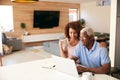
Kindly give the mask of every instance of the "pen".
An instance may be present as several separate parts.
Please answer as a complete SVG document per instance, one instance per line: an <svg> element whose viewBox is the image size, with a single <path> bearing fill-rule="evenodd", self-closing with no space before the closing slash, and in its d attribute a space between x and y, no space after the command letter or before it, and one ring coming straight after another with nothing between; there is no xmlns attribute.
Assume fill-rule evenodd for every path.
<svg viewBox="0 0 120 80"><path fill-rule="evenodd" d="M51 67L42 66L42 68L51 69L52 69L56 66L54 65Z"/></svg>

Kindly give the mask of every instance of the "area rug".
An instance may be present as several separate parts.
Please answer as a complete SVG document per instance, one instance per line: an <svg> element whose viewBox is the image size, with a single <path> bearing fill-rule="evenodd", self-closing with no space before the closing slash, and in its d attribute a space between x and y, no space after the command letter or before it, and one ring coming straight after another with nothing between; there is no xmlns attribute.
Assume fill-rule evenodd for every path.
<svg viewBox="0 0 120 80"><path fill-rule="evenodd" d="M28 62L30 61L42 59L49 58L51 57L51 53L49 53L45 51L44 52L43 46L35 46L31 47L26 47L24 50L16 51L9 55L4 55L6 56L2 57L3 65L4 66L15 64L19 63Z"/></svg>

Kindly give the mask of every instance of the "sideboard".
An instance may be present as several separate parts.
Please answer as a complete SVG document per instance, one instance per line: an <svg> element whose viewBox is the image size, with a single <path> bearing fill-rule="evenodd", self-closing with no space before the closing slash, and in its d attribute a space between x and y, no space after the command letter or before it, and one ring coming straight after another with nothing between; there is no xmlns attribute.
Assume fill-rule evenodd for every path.
<svg viewBox="0 0 120 80"><path fill-rule="evenodd" d="M30 44L35 45L39 45L39 43L49 41L59 40L59 39L64 37L64 33L52 33L48 34L37 34L24 36L22 38L22 42L26 45L30 45L28 44L32 45Z"/></svg>

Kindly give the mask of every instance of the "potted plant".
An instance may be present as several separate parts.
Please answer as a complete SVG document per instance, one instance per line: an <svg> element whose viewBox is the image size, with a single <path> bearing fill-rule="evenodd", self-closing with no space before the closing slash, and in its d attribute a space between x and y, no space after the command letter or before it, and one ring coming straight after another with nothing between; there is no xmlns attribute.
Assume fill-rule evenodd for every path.
<svg viewBox="0 0 120 80"><path fill-rule="evenodd" d="M79 19L81 20L77 20L81 23L82 27L85 27L85 20L83 19Z"/></svg>
<svg viewBox="0 0 120 80"><path fill-rule="evenodd" d="M26 30L26 24L23 22L22 21L20 25L21 27L24 31L24 35L28 35L28 32Z"/></svg>
<svg viewBox="0 0 120 80"><path fill-rule="evenodd" d="M26 24L22 22L20 25L22 29L26 29Z"/></svg>

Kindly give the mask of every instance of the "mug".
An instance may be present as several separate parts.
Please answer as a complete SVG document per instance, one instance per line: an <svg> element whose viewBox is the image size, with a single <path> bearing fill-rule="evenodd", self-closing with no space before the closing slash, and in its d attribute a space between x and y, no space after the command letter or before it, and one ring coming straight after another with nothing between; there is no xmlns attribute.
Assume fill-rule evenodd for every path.
<svg viewBox="0 0 120 80"><path fill-rule="evenodd" d="M67 39L61 39L60 42L61 42L61 46L64 51L68 50L67 49L68 44L67 43Z"/></svg>
<svg viewBox="0 0 120 80"><path fill-rule="evenodd" d="M93 80L93 77L92 72L83 72L82 75L82 80Z"/></svg>

